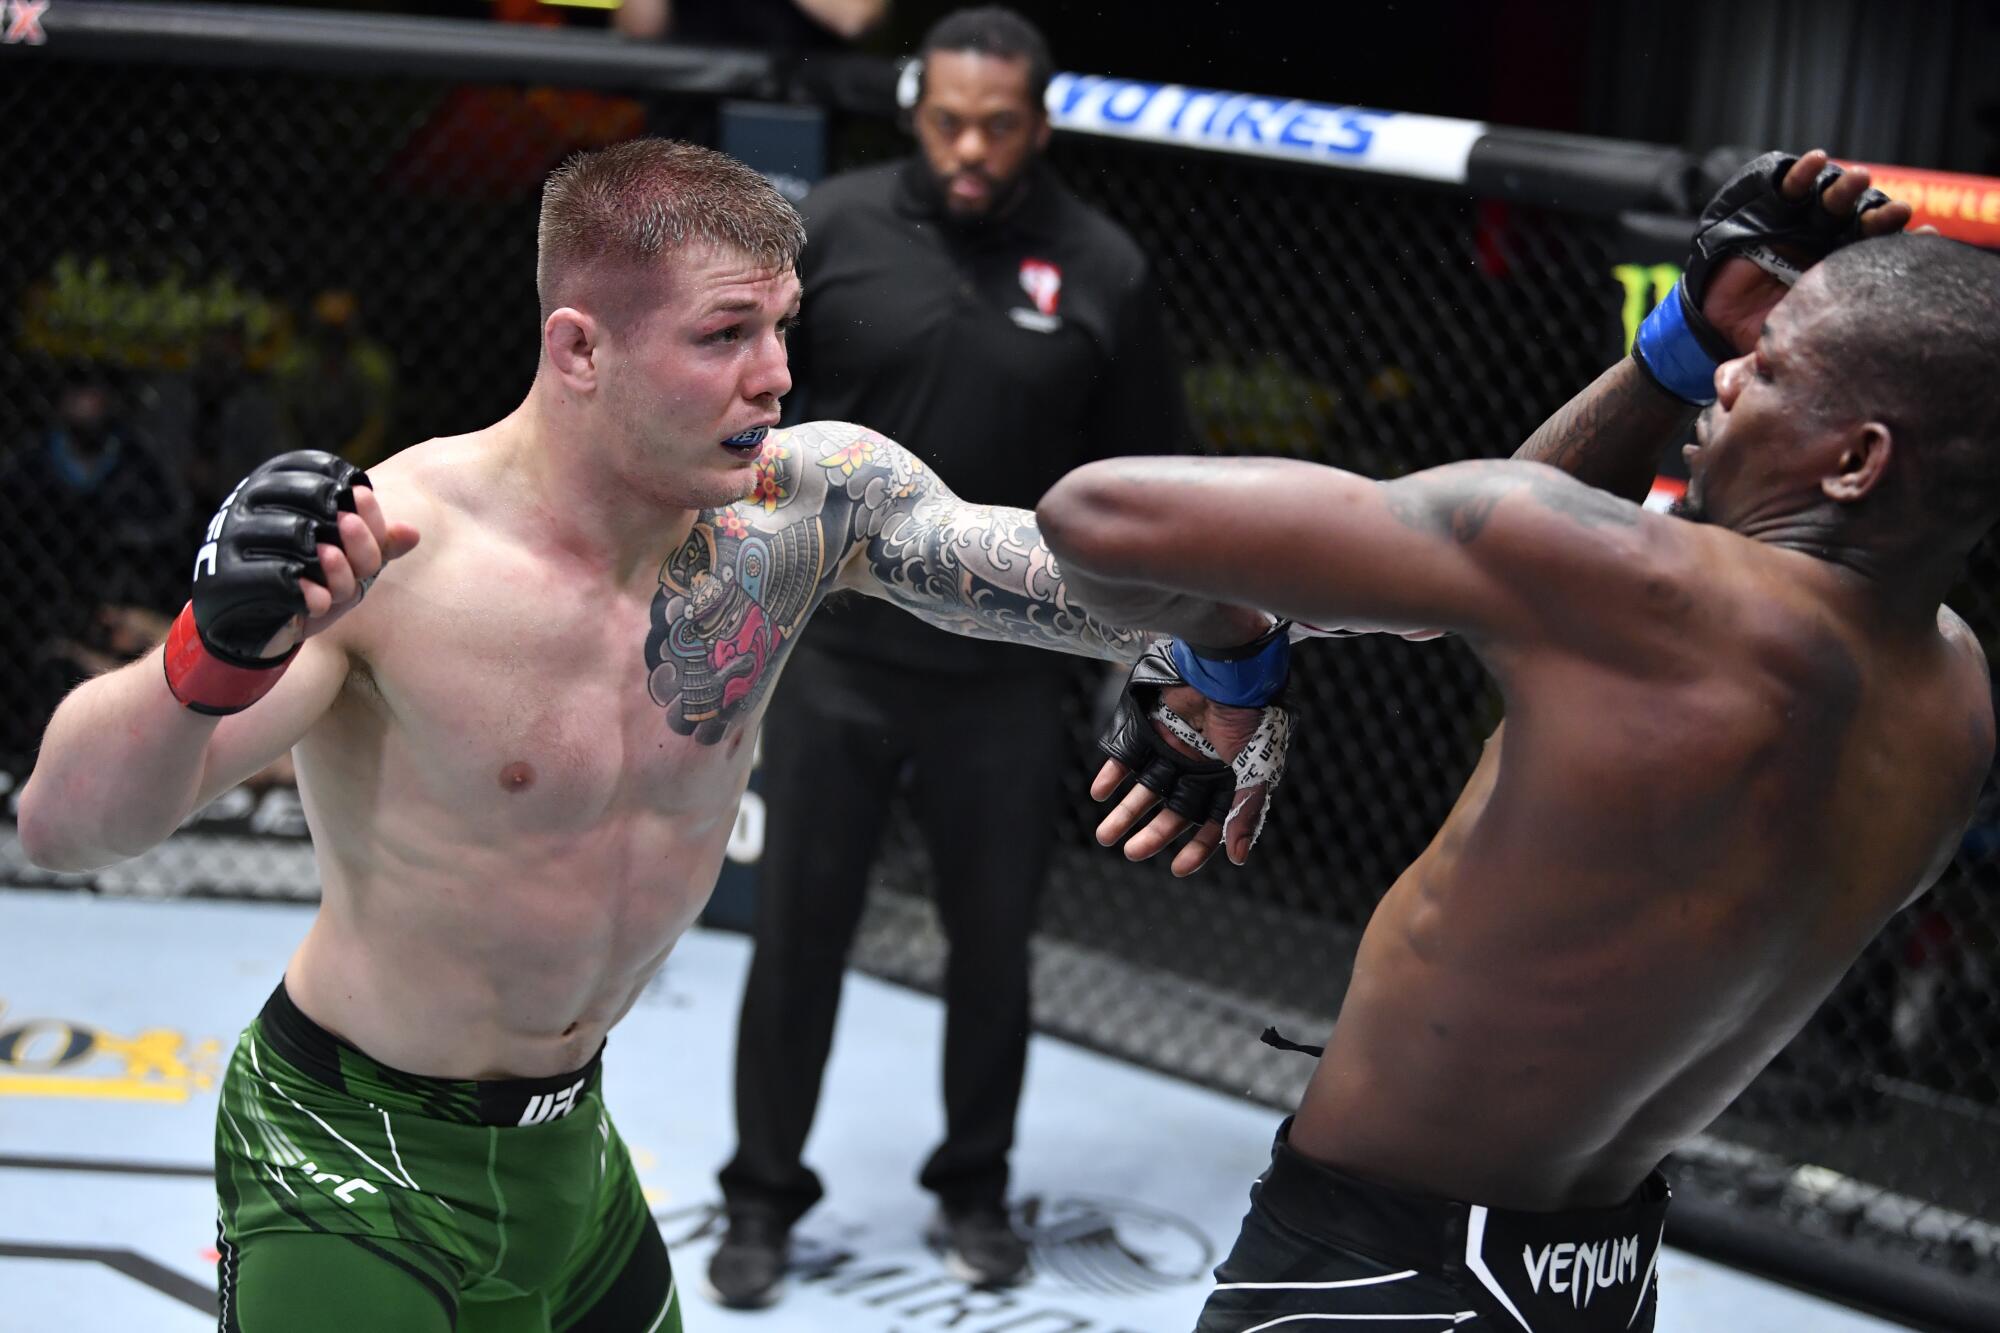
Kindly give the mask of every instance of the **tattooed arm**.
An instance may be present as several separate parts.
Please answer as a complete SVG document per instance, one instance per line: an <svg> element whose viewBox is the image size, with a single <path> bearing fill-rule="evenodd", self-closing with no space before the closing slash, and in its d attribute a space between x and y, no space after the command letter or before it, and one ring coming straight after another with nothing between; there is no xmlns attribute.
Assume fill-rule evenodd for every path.
<svg viewBox="0 0 2000 1333"><path fill-rule="evenodd" d="M1163 588L1085 600L1050 550L1031 510L977 504L959 499L938 476L894 442L863 428L842 423L815 423L791 433L815 454L832 490L851 502L851 542L834 585L879 597L951 632L1127 662L1137 659L1152 630L1207 644L1233 645L1255 639L1270 623L1262 613Z"/></svg>
<svg viewBox="0 0 2000 1333"><path fill-rule="evenodd" d="M1441 627L1488 640L1572 637L1600 641L1627 619L1620 608L1657 617L1665 563L1683 527L1538 464L1499 461L1453 464L1382 484L1340 470L1286 460L1120 458L1072 471L1045 496L1037 511L1046 540L1068 568L1111 582L1209 597L1237 597L1297 620L1400 632Z"/></svg>

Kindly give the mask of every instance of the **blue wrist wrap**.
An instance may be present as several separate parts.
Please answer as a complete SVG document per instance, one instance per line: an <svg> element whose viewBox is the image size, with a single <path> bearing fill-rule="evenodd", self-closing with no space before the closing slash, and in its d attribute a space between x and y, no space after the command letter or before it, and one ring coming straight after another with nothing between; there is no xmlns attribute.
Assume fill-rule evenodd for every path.
<svg viewBox="0 0 2000 1333"><path fill-rule="evenodd" d="M1681 290L1678 286L1643 320L1634 345L1634 356L1664 390L1691 404L1704 405L1715 401L1714 378L1718 363L1705 351L1688 325Z"/></svg>
<svg viewBox="0 0 2000 1333"><path fill-rule="evenodd" d="M1202 653L1178 639L1169 641L1169 656L1187 684L1215 702L1242 707L1262 707L1276 697L1288 678L1290 647L1287 622L1279 621L1266 635L1243 646L1242 656L1221 657Z"/></svg>

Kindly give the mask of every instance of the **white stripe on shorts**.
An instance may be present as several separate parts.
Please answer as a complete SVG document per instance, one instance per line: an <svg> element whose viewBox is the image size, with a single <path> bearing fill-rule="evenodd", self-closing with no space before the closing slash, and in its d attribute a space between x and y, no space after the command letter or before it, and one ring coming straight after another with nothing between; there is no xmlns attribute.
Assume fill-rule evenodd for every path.
<svg viewBox="0 0 2000 1333"><path fill-rule="evenodd" d="M1377 1285L1403 1280L1417 1275L1415 1270L1406 1270L1398 1273L1361 1278L1316 1282L1253 1282L1218 1284L1216 1291L1249 1290L1267 1291L1276 1290L1329 1290Z"/></svg>
<svg viewBox="0 0 2000 1333"><path fill-rule="evenodd" d="M653 1323L645 1333L657 1333L669 1312L673 1309L676 1292L676 1280L670 1275L670 1284L665 1304Z"/></svg>
<svg viewBox="0 0 2000 1333"><path fill-rule="evenodd" d="M1453 1326L1477 1317L1477 1311L1460 1311L1419 1314L1302 1314L1288 1315L1245 1329L1242 1333L1259 1333L1282 1325L1303 1321L1331 1322L1340 1321L1418 1321L1441 1322Z"/></svg>
<svg viewBox="0 0 2000 1333"><path fill-rule="evenodd" d="M257 1056L257 1045L253 1037L250 1047L252 1065L258 1075L275 1092L299 1111L310 1118L335 1140L379 1173L381 1177L395 1183L401 1183L398 1176L343 1136L322 1118L296 1101L263 1072Z"/></svg>

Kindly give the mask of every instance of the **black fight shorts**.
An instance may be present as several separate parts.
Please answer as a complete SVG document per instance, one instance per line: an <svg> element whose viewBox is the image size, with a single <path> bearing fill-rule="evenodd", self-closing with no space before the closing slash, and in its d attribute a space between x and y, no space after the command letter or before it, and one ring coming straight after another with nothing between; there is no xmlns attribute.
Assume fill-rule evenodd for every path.
<svg viewBox="0 0 2000 1333"><path fill-rule="evenodd" d="M1654 1328L1657 1262L1671 1190L1657 1171L1623 1205L1553 1213L1514 1212L1411 1194L1343 1174L1304 1158L1288 1146L1289 1119L1279 1130L1270 1168L1251 1188L1251 1206L1232 1251L1216 1271L1218 1285L1202 1311L1195 1333L1246 1333L1276 1327L1336 1327L1344 1316L1394 1315L1393 1327L1406 1333L1443 1329L1498 1333L1642 1333Z"/></svg>

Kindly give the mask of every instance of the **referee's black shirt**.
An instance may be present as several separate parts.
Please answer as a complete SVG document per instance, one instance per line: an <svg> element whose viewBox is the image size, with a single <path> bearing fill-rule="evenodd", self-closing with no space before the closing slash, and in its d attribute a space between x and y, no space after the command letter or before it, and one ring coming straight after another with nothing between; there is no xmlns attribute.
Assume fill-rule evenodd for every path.
<svg viewBox="0 0 2000 1333"><path fill-rule="evenodd" d="M1115 454L1184 452L1189 438L1184 399L1167 347L1157 293L1142 252L1120 227L1070 194L1043 166L1032 166L1022 197L1002 217L969 226L946 217L924 164L914 159L833 177L814 189L802 207L810 237L799 266L804 289L801 324L790 344L795 390L786 403L787 420L848 420L880 431L920 456L962 499L1030 508L1056 479L1079 464ZM822 651L921 669L964 673L1053 667L1052 654L950 635L874 598L837 597L815 617L809 643Z"/></svg>

